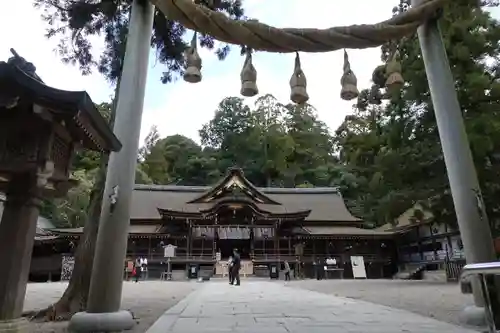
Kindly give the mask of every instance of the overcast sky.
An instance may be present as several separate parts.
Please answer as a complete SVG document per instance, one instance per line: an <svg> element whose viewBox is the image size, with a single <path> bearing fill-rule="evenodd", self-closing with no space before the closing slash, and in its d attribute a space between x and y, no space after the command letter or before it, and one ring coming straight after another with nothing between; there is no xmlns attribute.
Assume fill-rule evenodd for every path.
<svg viewBox="0 0 500 333"><path fill-rule="evenodd" d="M241 67L244 60L236 47L224 62L217 61L216 56L206 51L200 53L203 60L203 81L197 84L189 84L181 80L167 85L161 84L160 80L163 66L155 61L153 52L150 58L144 115L142 122L142 139L146 135L152 125L156 125L163 136L181 134L198 141L198 131L204 123L211 119L218 103L226 96L239 96ZM86 90L95 102L109 101L114 90L98 72L83 77L77 68L63 64L54 51L58 41L45 39L46 23L41 20L39 11L33 8L30 0L0 1L0 62L10 57L9 47L15 48L19 54L36 65L38 73L48 85L64 90ZM325 28L340 25L374 23L390 17L392 7L399 1L395 0L332 1L326 0L243 0L247 16L278 27ZM352 102L346 102L340 99L340 78L342 73L343 55L342 51L320 54L301 54L302 66L307 78L310 101L318 110L319 117L334 131L352 109ZM294 54L274 54L258 52L253 58L258 74L257 84L261 95L271 93L284 103L289 100L289 80L293 70ZM352 68L358 78L358 88L369 87L372 70L380 63L380 53L378 48L362 50L350 50L349 55ZM100 41L95 40L95 54L102 49ZM248 104L253 104L256 98L246 98Z"/></svg>

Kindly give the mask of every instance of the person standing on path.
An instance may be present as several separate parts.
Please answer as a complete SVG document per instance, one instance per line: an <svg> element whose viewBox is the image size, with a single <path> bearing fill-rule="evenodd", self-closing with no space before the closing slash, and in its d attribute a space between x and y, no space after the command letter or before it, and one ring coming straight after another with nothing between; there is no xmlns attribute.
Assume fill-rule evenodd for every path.
<svg viewBox="0 0 500 333"><path fill-rule="evenodd" d="M135 273L135 282L138 283L140 278L141 278L141 272L142 268L141 261L140 257L137 257L135 261L134 269Z"/></svg>
<svg viewBox="0 0 500 333"><path fill-rule="evenodd" d="M227 265L228 273L229 283L232 284L233 282L232 276L233 258L231 255L228 260Z"/></svg>
<svg viewBox="0 0 500 333"><path fill-rule="evenodd" d="M237 249L233 249L233 258L232 263L233 261L232 270L232 280L230 284L238 286L240 285L240 280L239 271L241 267L241 258L239 254ZM236 284L234 283L235 281L236 279Z"/></svg>
<svg viewBox="0 0 500 333"><path fill-rule="evenodd" d="M284 263L284 267L285 281L290 281L291 279L290 274L290 270L291 272L290 266L287 260L285 260Z"/></svg>
<svg viewBox="0 0 500 333"><path fill-rule="evenodd" d="M142 277L146 280L148 276L148 262L147 258L143 257L142 256L140 260L141 266L141 271Z"/></svg>

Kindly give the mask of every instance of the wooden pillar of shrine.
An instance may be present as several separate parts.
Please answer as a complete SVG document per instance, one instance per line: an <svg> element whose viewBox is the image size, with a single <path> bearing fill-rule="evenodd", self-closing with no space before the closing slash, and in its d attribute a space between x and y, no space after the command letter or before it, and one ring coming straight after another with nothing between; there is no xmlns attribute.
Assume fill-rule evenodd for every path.
<svg viewBox="0 0 500 333"><path fill-rule="evenodd" d="M149 235L148 236L148 254L147 256L149 260L153 259L151 257L151 237L153 236Z"/></svg>
<svg viewBox="0 0 500 333"><path fill-rule="evenodd" d="M193 233L192 226L192 222L188 219L187 218L186 222L188 225L188 233L186 245L186 257L188 257L192 255L192 231Z"/></svg>
<svg viewBox="0 0 500 333"><path fill-rule="evenodd" d="M420 259L423 260L424 258L422 249L422 245L420 231L420 226L418 226L416 227L417 237L417 241L418 251L420 255Z"/></svg>
<svg viewBox="0 0 500 333"><path fill-rule="evenodd" d="M433 248L433 252L434 260L438 260L438 257L436 247L436 236L433 231L432 225L430 223L429 225L429 231L431 236L431 240Z"/></svg>
<svg viewBox="0 0 500 333"><path fill-rule="evenodd" d="M255 228L252 219L252 225L250 231L250 257L252 260L255 256Z"/></svg>
<svg viewBox="0 0 500 333"><path fill-rule="evenodd" d="M274 227L274 254L277 261L279 257L279 245L278 228L278 224L279 223L275 222Z"/></svg>
<svg viewBox="0 0 500 333"><path fill-rule="evenodd" d="M0 225L0 260L4 276L0 281L0 330L4 331L9 324L23 326L21 318L29 272L39 210L40 200L39 189L36 184L36 179L27 175L12 176L6 192L6 201Z"/></svg>

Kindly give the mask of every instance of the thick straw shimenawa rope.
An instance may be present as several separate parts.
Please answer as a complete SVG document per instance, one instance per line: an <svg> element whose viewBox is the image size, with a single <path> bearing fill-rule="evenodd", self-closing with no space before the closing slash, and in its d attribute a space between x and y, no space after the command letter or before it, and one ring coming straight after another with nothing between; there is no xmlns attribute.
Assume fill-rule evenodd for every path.
<svg viewBox="0 0 500 333"><path fill-rule="evenodd" d="M360 49L378 46L391 40L396 40L411 34L426 20L434 16L447 0L427 0L420 5L380 23L372 25L357 25L338 27L334 27L327 29L311 29L289 28L280 29L254 21L239 21L231 19L225 15L202 6L194 4L192 0L150 0L168 19L177 21L187 28L209 35L223 42L240 45L245 45L254 50L273 52L327 52L342 49Z"/></svg>

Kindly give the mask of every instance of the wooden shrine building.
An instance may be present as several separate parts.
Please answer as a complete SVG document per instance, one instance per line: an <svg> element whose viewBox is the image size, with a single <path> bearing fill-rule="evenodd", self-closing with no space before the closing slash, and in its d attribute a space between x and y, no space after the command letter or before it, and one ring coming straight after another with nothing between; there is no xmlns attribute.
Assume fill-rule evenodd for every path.
<svg viewBox="0 0 500 333"><path fill-rule="evenodd" d="M239 250L243 263L243 274L252 275L268 268L270 264L282 264L286 259L296 271L300 270L304 276L312 276L313 262L324 263L327 258L334 259L339 267L343 269L345 278L352 276L351 256L363 256L368 278L391 277L397 269L392 233L376 229L363 229L363 222L348 211L340 194L335 188L257 188L246 179L241 169L234 168L229 170L225 178L213 187L158 185L136 185L132 198L130 234L128 252L130 258L141 256L149 259L149 276L158 276L165 270L164 246L171 245L176 246L176 255L171 260L174 273L184 274L190 266L196 265L200 269L220 273L223 264L235 248ZM54 229L53 233L65 238L79 238L82 229Z"/></svg>

